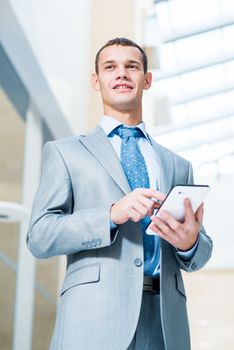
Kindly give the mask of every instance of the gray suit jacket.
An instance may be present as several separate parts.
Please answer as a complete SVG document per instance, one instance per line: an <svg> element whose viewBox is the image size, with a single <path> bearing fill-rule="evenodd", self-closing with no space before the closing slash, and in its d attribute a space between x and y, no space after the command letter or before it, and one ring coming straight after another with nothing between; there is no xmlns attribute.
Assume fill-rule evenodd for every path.
<svg viewBox="0 0 234 350"><path fill-rule="evenodd" d="M67 255L67 272L61 291L61 297L51 346L51 350L126 350L132 339L137 326L141 304L143 277L143 250L142 235L139 223L128 222L119 226L112 240L110 233L110 220L109 213L111 204L131 191L119 160L109 141L101 128L97 127L93 132L85 136L78 136L46 143L43 152L43 162L41 180L34 202L28 234L28 247L36 258L45 258L63 254ZM202 229L200 233L198 247L192 260L186 263L178 258L174 248L165 241L161 239L161 315L164 337L167 350L190 350L190 344L186 305L186 296L180 269L191 271L199 270L210 258L212 247L211 240ZM192 169L190 163L151 140L159 157L162 183L160 191L167 193L174 184L192 183Z"/></svg>

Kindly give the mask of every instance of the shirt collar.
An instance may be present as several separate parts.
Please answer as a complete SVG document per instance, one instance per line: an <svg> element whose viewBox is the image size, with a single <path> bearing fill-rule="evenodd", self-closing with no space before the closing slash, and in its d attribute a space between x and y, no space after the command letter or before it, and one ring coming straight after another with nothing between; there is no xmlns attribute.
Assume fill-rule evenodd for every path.
<svg viewBox="0 0 234 350"><path fill-rule="evenodd" d="M100 124L99 124L103 129L106 135L109 136L112 131L117 127L120 125L122 125L124 124L115 119L109 116L103 115L100 121ZM142 122L137 125L137 126L143 133L146 139L150 142L149 136L148 135L146 131L145 124L146 123ZM130 125L129 127L131 127Z"/></svg>

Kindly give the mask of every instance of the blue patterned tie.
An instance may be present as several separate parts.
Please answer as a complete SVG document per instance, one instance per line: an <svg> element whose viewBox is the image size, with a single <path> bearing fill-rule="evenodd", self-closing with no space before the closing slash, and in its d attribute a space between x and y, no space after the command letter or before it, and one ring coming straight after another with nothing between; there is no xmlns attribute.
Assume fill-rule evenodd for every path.
<svg viewBox="0 0 234 350"><path fill-rule="evenodd" d="M135 127L129 128L122 125L114 129L113 133L119 135L122 140L121 147L121 162L131 188L133 190L137 188L149 188L150 186L148 173L145 161L143 156L139 148L138 142L141 137L145 137L143 133L139 128ZM141 224L143 233L144 255L144 260L150 261L154 253L154 237L146 234L145 231L148 225L151 221L149 217L145 217L145 218L141 220Z"/></svg>

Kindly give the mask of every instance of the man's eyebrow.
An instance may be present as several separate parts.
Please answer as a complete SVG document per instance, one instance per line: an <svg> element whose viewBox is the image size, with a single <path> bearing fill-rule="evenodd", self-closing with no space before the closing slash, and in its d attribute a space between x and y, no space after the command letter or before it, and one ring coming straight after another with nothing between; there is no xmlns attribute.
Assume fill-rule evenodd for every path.
<svg viewBox="0 0 234 350"><path fill-rule="evenodd" d="M133 60L129 60L128 63L133 63L139 65L141 65L141 62L139 61Z"/></svg>
<svg viewBox="0 0 234 350"><path fill-rule="evenodd" d="M141 64L141 62L136 60L127 60L126 62L127 64L132 63L136 64L140 66ZM115 60L109 60L102 62L102 65L115 63L117 61Z"/></svg>
<svg viewBox="0 0 234 350"><path fill-rule="evenodd" d="M102 62L102 65L114 63L116 61L112 60L109 60Z"/></svg>

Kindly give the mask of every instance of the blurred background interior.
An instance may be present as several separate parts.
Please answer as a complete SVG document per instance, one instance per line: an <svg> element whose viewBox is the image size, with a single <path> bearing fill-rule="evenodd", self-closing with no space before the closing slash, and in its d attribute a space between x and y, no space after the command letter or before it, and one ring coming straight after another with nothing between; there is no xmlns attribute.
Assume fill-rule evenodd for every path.
<svg viewBox="0 0 234 350"><path fill-rule="evenodd" d="M184 275L188 298L188 308L192 339L192 349L233 350L234 338L234 303L233 299L234 279L233 203L234 191L234 0L87 0L83 1L71 0L0 0L0 207L0 350L40 350L48 348L53 327L58 293L64 271L64 257L36 261L27 251L25 243L28 217L40 176L41 150L43 143L49 140L85 132L97 124L102 112L99 96L91 90L90 75L93 70L95 53L108 40L117 36L129 37L144 47L148 55L154 78L153 87L144 95L144 117L148 130L158 142L193 162L196 183L205 183L211 185L211 192L206 201L205 227L214 242L213 256L206 268L199 272Z"/></svg>

